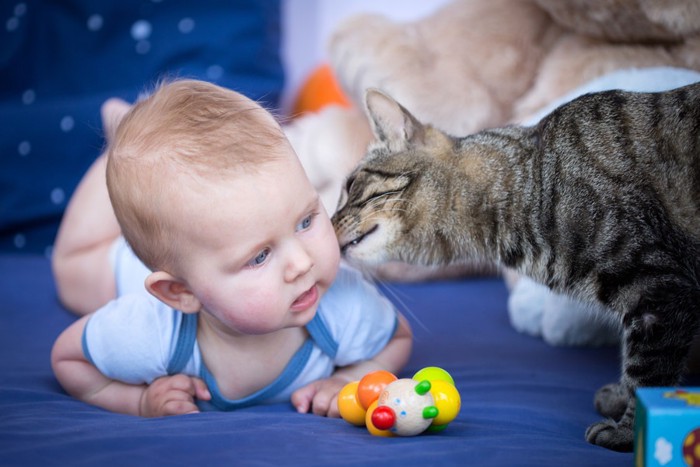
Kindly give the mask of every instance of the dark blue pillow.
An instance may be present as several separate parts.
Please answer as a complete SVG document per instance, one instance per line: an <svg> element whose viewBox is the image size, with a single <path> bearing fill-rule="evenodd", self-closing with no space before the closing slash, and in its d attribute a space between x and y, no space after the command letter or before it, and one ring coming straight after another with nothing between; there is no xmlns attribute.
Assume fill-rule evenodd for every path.
<svg viewBox="0 0 700 467"><path fill-rule="evenodd" d="M62 213L79 180L104 146L99 112L101 104L109 97L116 96L132 101L163 77L185 77L203 79L234 89L273 109L277 108L283 84L283 72L280 54L280 0L199 0L195 2L183 0L88 0L30 1L0 3L0 143L0 251L37 252L49 254Z"/></svg>

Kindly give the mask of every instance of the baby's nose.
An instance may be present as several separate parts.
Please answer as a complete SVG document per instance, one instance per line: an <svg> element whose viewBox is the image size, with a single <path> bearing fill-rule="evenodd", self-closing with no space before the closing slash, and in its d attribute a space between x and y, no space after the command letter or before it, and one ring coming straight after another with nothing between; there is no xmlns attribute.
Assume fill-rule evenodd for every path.
<svg viewBox="0 0 700 467"><path fill-rule="evenodd" d="M287 281L293 281L309 272L313 267L314 264L313 259L300 242L295 242L296 244L291 248L286 270L286 277Z"/></svg>

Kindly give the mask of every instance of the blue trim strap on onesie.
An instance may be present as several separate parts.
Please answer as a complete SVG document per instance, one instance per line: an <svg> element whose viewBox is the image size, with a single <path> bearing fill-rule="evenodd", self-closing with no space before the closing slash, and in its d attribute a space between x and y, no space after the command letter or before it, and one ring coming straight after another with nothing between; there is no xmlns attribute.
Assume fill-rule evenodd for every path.
<svg viewBox="0 0 700 467"><path fill-rule="evenodd" d="M179 312L174 316L181 315L180 327L174 352L169 362L166 370L168 375L173 375L182 372L192 355L196 339L197 327L197 315L188 313Z"/></svg>
<svg viewBox="0 0 700 467"><path fill-rule="evenodd" d="M211 394L211 400L208 402L217 409L224 411L229 411L247 407L259 404L268 399L273 397L283 390L297 378L306 365L313 349L313 344L311 340L307 339L300 349L296 352L281 374L269 385L254 393L241 399L233 400L225 398L221 393L215 380L204 364L202 366L202 378L207 385Z"/></svg>
<svg viewBox="0 0 700 467"><path fill-rule="evenodd" d="M208 404L200 401L198 405L205 410L209 404L219 410L229 411L255 405L275 396L291 384L299 375L307 364L315 344L326 354L333 358L337 354L338 346L330 333L319 312L317 313L311 322L306 326L311 338L306 340L302 346L294 355L283 371L274 381L264 388L246 397L236 400L227 399L222 395L214 378L202 361L201 376L208 388L212 397ZM182 318L174 352L167 368L169 375L181 372L191 357L196 339L197 325L197 314L187 314L181 313Z"/></svg>
<svg viewBox="0 0 700 467"><path fill-rule="evenodd" d="M319 309L311 322L306 325L306 328L315 342L323 352L332 358L336 357L339 345L332 336L327 326L323 320Z"/></svg>

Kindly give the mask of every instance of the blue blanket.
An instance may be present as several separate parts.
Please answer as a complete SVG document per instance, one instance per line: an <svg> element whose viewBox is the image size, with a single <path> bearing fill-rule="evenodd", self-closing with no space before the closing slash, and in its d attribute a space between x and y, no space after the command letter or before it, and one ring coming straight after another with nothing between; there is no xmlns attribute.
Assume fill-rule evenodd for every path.
<svg viewBox="0 0 700 467"><path fill-rule="evenodd" d="M591 403L596 388L617 378L619 361L616 348L553 348L534 338L518 334L509 324L506 311L507 291L501 279L489 278L407 285L387 284L382 288L408 317L415 332L415 350L408 367L400 376L409 377L422 366L439 365L453 374L462 398L462 411L444 432L407 438L378 438L341 420L298 414L287 404L260 406L227 413L211 412L166 418L148 419L111 413L76 400L65 394L52 376L49 351L56 336L76 318L58 305L48 260L44 256L0 254L0 402L0 466L60 466L247 465L369 465L375 462L385 466L435 465L512 466L604 466L631 465L633 457L592 446L583 439L586 426L599 419Z"/></svg>

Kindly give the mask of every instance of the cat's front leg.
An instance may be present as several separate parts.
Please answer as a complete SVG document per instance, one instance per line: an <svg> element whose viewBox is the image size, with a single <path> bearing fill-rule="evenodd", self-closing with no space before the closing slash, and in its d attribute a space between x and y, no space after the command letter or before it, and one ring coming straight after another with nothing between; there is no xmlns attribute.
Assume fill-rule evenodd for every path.
<svg viewBox="0 0 700 467"><path fill-rule="evenodd" d="M622 375L619 384L607 385L596 393L596 408L604 415L614 417L621 415L617 420L612 418L591 425L586 432L586 438L589 442L612 450L628 452L633 449L635 406L635 391L637 387L650 386L672 386L678 384L697 328L700 308L700 294L696 287L663 285L655 288L649 287L636 306L629 311L624 318Z"/></svg>
<svg viewBox="0 0 700 467"><path fill-rule="evenodd" d="M627 391L618 383L611 383L600 388L595 394L594 403L596 410L603 416L618 420L622 417L626 410L629 397Z"/></svg>
<svg viewBox="0 0 700 467"><path fill-rule="evenodd" d="M585 435L588 442L616 451L625 452L630 452L633 450L634 428L634 415L636 402L634 398L630 398L626 406L625 411L619 421L616 421L612 418L595 423L588 427Z"/></svg>

